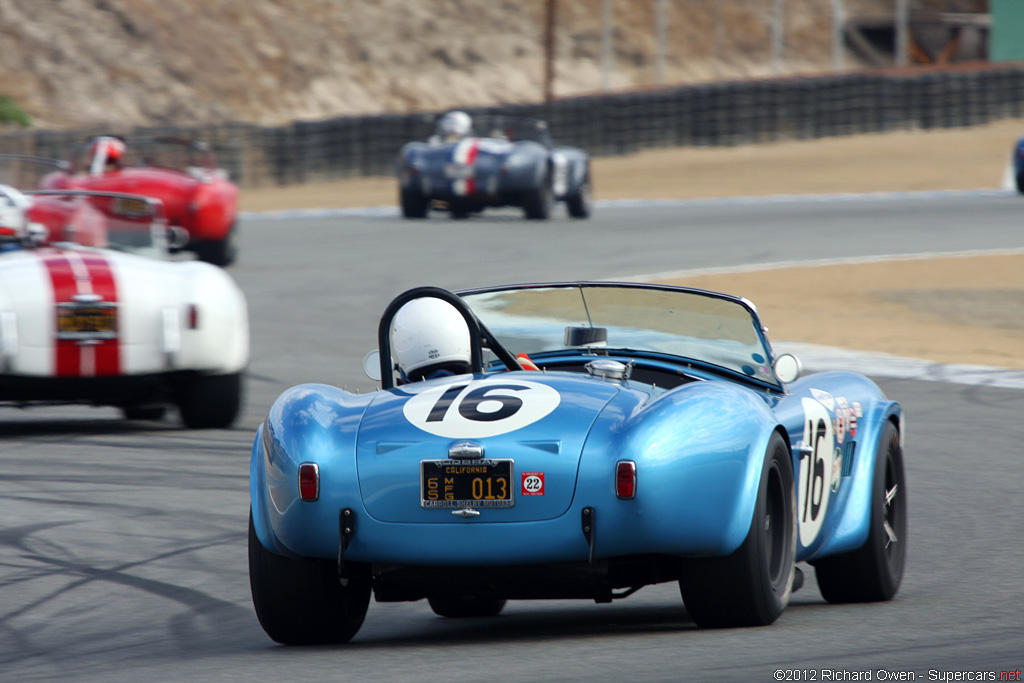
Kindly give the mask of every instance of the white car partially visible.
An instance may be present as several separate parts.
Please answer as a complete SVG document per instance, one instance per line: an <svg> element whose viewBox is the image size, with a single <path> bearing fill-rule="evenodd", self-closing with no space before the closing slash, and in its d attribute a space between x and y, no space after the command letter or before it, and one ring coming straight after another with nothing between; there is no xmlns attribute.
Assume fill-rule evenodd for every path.
<svg viewBox="0 0 1024 683"><path fill-rule="evenodd" d="M141 196L77 191L51 191L24 193L0 184L0 402L20 406L71 403L116 406L130 419L158 419L169 406L176 406L187 428L224 428L234 423L241 409L243 378L249 355L248 307L241 289L224 270L204 262L169 258L169 242L175 235L168 230L159 201Z"/></svg>

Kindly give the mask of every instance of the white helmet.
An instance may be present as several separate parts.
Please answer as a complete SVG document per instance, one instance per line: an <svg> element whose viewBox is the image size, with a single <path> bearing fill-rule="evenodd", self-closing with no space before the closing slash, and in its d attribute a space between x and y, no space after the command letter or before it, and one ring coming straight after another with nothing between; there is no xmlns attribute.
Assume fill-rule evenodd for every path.
<svg viewBox="0 0 1024 683"><path fill-rule="evenodd" d="M434 366L457 362L469 364L471 358L469 329L463 316L452 304L437 298L419 298L406 303L394 316L391 328L391 341L392 351L401 370L411 379L424 375Z"/></svg>
<svg viewBox="0 0 1024 683"><path fill-rule="evenodd" d="M29 221L26 213L30 203L29 199L19 191L12 187L0 184L0 241L7 242L21 242L28 233Z"/></svg>
<svg viewBox="0 0 1024 683"><path fill-rule="evenodd" d="M437 124L437 131L440 136L446 138L459 138L467 136L472 132L472 119L467 113L458 110L454 110L443 115Z"/></svg>

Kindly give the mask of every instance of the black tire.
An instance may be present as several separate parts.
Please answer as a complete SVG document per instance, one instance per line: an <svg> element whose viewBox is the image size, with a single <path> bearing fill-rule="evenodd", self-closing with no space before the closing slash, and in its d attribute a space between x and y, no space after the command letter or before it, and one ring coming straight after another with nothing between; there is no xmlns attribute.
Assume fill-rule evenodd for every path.
<svg viewBox="0 0 1024 683"><path fill-rule="evenodd" d="M898 430L892 422L887 422L880 437L872 487L871 516L867 542L857 550L813 562L821 595L831 603L869 602L890 600L900 587L906 559L907 521L907 493L902 453Z"/></svg>
<svg viewBox="0 0 1024 683"><path fill-rule="evenodd" d="M769 625L778 618L789 603L795 572L796 532L796 501L791 454L783 438L776 432L768 443L753 517L748 535L742 545L729 556L685 561L682 566L680 588L687 612L700 628L715 628Z"/></svg>
<svg viewBox="0 0 1024 683"><path fill-rule="evenodd" d="M469 203L466 199L460 198L456 198L449 201L449 207L452 218L458 220L467 219L471 213L471 208Z"/></svg>
<svg viewBox="0 0 1024 683"><path fill-rule="evenodd" d="M410 219L422 219L427 217L428 211L428 202L422 193L410 188L400 188L400 204L403 217Z"/></svg>
<svg viewBox="0 0 1024 683"><path fill-rule="evenodd" d="M569 216L578 219L585 219L590 217L591 213L591 194L592 188L588 177L581 184L579 188L566 197L566 205Z"/></svg>
<svg viewBox="0 0 1024 683"><path fill-rule="evenodd" d="M525 218L532 220L547 220L550 216L554 199L551 184L550 174L546 174L538 186L525 192L523 198L523 208Z"/></svg>
<svg viewBox="0 0 1024 683"><path fill-rule="evenodd" d="M274 641L288 645L337 644L348 642L361 627L368 609L371 590L371 582L368 565L346 564L350 574L347 585L342 586L338 576L336 560L294 559L274 554L264 548L256 535L250 510L248 545L250 586L254 607L261 626Z"/></svg>
<svg viewBox="0 0 1024 683"><path fill-rule="evenodd" d="M236 243L237 221L229 228L223 240L217 241L204 241L195 243L193 249L198 259L222 267L230 265L237 259L237 248Z"/></svg>
<svg viewBox="0 0 1024 683"><path fill-rule="evenodd" d="M1024 195L1024 171L1016 174L1015 181L1017 192Z"/></svg>
<svg viewBox="0 0 1024 683"><path fill-rule="evenodd" d="M145 405L141 406L126 406L121 409L126 420L161 420L166 414L166 406L162 405Z"/></svg>
<svg viewBox="0 0 1024 683"><path fill-rule="evenodd" d="M506 599L483 599L472 597L462 597L450 598L432 597L427 600L434 613L440 616L450 618L491 617L497 616L502 610L506 603Z"/></svg>
<svg viewBox="0 0 1024 683"><path fill-rule="evenodd" d="M206 375L193 378L179 390L177 401L178 408L185 426L192 429L219 428L229 427L237 418L241 408L242 390L242 377L240 373L221 375Z"/></svg>

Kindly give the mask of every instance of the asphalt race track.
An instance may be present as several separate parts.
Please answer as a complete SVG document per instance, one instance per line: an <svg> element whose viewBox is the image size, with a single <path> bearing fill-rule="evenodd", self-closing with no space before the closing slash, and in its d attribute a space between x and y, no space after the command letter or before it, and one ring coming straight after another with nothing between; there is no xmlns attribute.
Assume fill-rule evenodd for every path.
<svg viewBox="0 0 1024 683"><path fill-rule="evenodd" d="M893 602L833 607L821 600L812 573L778 623L761 629L698 631L687 617L675 584L651 587L609 606L579 601L511 603L498 619L444 620L424 603L372 604L363 628L351 643L342 647L286 648L269 641L256 620L249 595L246 549L249 453L255 429L277 393L292 384L315 381L371 390L361 369L363 356L374 345L378 315L393 296L413 285L431 284L454 288L521 281L622 278L638 274L796 260L1024 247L1024 203L1005 192L970 193L764 201L732 200L601 206L590 221L572 222L559 210L551 222L525 222L513 213L496 213L457 222L441 217L416 222L400 221L393 211L350 212L298 219L251 217L242 224L240 261L229 270L247 293L253 334L245 415L233 430L188 432L168 421L127 423L113 410L74 407L0 410L0 680L449 680L453 681L840 680L869 670L873 681L908 672L920 680L954 680L955 672L1012 672L1024 668L1024 419L1024 391L893 378L877 379L885 392L901 401L908 417L909 563L901 590Z"/></svg>

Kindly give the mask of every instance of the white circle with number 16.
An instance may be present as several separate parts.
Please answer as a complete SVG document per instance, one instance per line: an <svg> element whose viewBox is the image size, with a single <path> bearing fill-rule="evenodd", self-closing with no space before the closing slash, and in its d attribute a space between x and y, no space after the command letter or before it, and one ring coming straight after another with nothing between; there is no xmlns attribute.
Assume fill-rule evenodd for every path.
<svg viewBox="0 0 1024 683"><path fill-rule="evenodd" d="M797 481L799 534L801 544L806 547L814 541L820 530L827 511L835 449L835 436L832 418L827 408L819 401L809 398L801 398L804 412L804 424L803 441L811 450L800 452L799 476Z"/></svg>
<svg viewBox="0 0 1024 683"><path fill-rule="evenodd" d="M481 438L495 436L524 428L550 414L560 404L560 395L554 388L536 382L490 378L485 380L462 380L433 387L409 399L404 406L404 415L409 422L418 428L438 436L454 438Z"/></svg>

